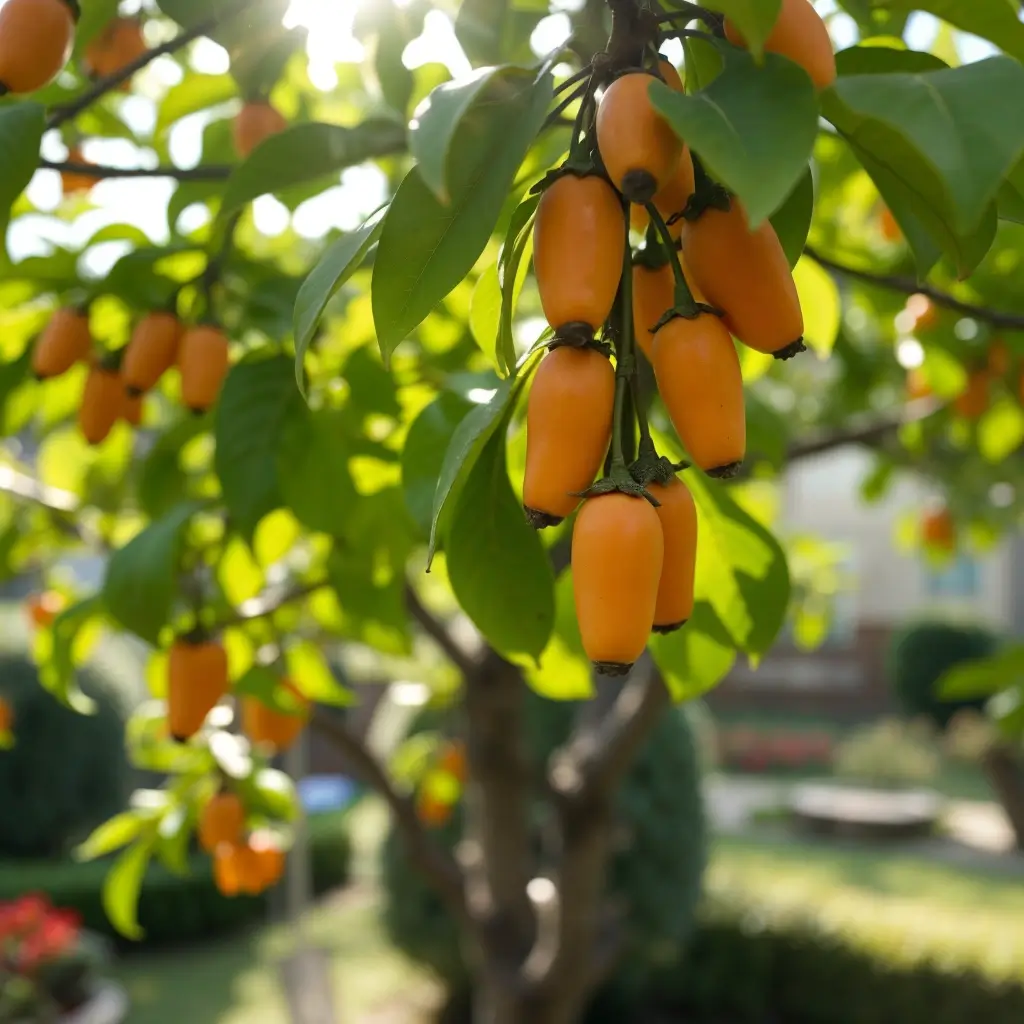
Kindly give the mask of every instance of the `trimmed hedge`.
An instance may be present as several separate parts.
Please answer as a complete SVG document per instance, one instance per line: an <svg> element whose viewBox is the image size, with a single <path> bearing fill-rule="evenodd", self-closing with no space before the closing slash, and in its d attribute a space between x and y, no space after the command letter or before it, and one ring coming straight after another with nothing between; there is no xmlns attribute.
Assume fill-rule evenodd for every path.
<svg viewBox="0 0 1024 1024"><path fill-rule="evenodd" d="M937 683L947 671L960 663L989 656L998 648L999 640L992 632L983 628L941 621L923 621L907 627L894 638L889 655L888 668L894 695L902 711L909 716L925 716L941 729L945 729L957 711L964 709L982 709L986 699L952 701L941 701L936 692Z"/></svg>
<svg viewBox="0 0 1024 1024"><path fill-rule="evenodd" d="M820 927L812 919L719 898L706 900L688 953L674 970L662 974L653 985L654 1002L663 1019L722 1024L888 1024L1019 1024L1024 1018L1024 983L998 982L964 965L952 968L925 961L896 963L881 954L852 946L841 934ZM636 1021L648 1021L649 1008Z"/></svg>
<svg viewBox="0 0 1024 1024"><path fill-rule="evenodd" d="M149 867L139 899L139 920L146 933L144 942L148 945L207 938L266 915L268 896L227 898L218 893L213 881L210 858L197 853L192 859L190 874L178 877L156 862ZM34 891L46 893L55 906L77 910L87 929L120 940L103 911L101 893L109 862L0 862L0 902ZM347 883L352 852L345 811L311 816L309 824L313 889L318 894Z"/></svg>

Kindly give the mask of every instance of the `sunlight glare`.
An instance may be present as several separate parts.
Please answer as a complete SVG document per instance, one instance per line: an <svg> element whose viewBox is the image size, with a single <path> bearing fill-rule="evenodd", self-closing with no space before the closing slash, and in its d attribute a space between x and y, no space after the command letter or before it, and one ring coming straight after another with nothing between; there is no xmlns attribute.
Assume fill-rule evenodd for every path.
<svg viewBox="0 0 1024 1024"><path fill-rule="evenodd" d="M916 338L908 337L900 340L897 346L897 351L896 355L898 364L905 369L914 369L923 365L925 357L923 346Z"/></svg>
<svg viewBox="0 0 1024 1024"><path fill-rule="evenodd" d="M283 233L288 228L291 218L289 210L276 198L272 195L267 194L259 197L252 203L252 211L253 219L256 229L262 234L269 237L275 237Z"/></svg>
<svg viewBox="0 0 1024 1024"><path fill-rule="evenodd" d="M557 13L544 18L539 21L531 34L530 43L533 52L538 56L543 56L550 53L567 42L572 33L572 24L567 14Z"/></svg>

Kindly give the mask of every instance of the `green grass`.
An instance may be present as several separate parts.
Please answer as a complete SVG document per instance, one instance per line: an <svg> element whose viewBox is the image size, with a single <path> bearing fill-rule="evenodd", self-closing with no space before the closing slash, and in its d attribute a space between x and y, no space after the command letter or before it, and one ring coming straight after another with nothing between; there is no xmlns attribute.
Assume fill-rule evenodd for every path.
<svg viewBox="0 0 1024 1024"><path fill-rule="evenodd" d="M1024 867L996 875L979 870L955 867L875 848L720 837L715 840L707 882L709 889L746 893L777 910L812 913L828 927L838 930L854 945L880 952L896 961L934 959L941 963L973 966L990 976L1024 978Z"/></svg>

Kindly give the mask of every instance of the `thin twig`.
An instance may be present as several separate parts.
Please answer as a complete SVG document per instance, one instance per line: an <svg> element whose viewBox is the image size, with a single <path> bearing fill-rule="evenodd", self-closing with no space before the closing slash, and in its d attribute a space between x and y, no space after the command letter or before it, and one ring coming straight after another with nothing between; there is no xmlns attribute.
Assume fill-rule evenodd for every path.
<svg viewBox="0 0 1024 1024"><path fill-rule="evenodd" d="M98 80L90 87L73 100L54 108L50 113L47 123L49 129L58 127L77 116L99 99L128 80L158 57L176 52L200 37L208 35L224 20L242 11L251 0L241 0L216 16L207 19L202 23L184 31L164 44L150 49L117 71Z"/></svg>
<svg viewBox="0 0 1024 1024"><path fill-rule="evenodd" d="M405 602L408 611L427 635L431 637L453 664L465 678L471 677L478 669L478 663L471 653L465 650L454 638L446 626L425 607L413 587L407 583L405 593Z"/></svg>
<svg viewBox="0 0 1024 1024"><path fill-rule="evenodd" d="M154 168L120 168L74 161L57 161L43 160L39 163L41 168L70 173L101 179L156 178L164 177L188 182L207 181L213 182L226 180L233 169L228 165L208 165L185 169L169 166L161 166Z"/></svg>
<svg viewBox="0 0 1024 1024"><path fill-rule="evenodd" d="M418 819L413 802L398 792L384 767L374 756L367 746L340 721L319 708L314 713L311 723L313 728L332 743L347 760L353 773L385 801L392 815L396 827L406 844L410 858L457 918L464 921L467 916L460 869L448 851L432 839Z"/></svg>
<svg viewBox="0 0 1024 1024"><path fill-rule="evenodd" d="M922 294L938 305L961 313L996 327L1011 329L1024 329L1024 315L1005 312L963 301L946 292L908 276L879 274L845 264L824 255L811 246L805 246L804 254L821 266L836 273L884 288L907 294Z"/></svg>
<svg viewBox="0 0 1024 1024"><path fill-rule="evenodd" d="M289 587L269 590L241 604L235 612L218 620L212 628L219 630L230 626L243 624L271 616L286 605L306 598L320 590L330 586L330 580L323 579L308 583L296 584Z"/></svg>

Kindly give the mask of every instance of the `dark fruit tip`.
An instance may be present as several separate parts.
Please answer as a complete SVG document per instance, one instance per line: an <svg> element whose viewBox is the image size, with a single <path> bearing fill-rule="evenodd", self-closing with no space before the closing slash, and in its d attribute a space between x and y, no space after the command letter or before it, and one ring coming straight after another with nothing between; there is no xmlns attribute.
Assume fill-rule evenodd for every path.
<svg viewBox="0 0 1024 1024"><path fill-rule="evenodd" d="M734 478L739 472L743 464L742 459L728 464L706 470L708 476L716 479L725 480Z"/></svg>
<svg viewBox="0 0 1024 1024"><path fill-rule="evenodd" d="M560 523L564 521L564 517L558 516L524 505L524 511L528 524L533 528L538 530L559 525Z"/></svg>
<svg viewBox="0 0 1024 1024"><path fill-rule="evenodd" d="M666 635L677 631L683 627L688 620L684 619L674 623L666 624L657 624L652 627L652 631L659 635Z"/></svg>
<svg viewBox="0 0 1024 1024"><path fill-rule="evenodd" d="M594 329L588 322L571 322L558 326L551 346L564 345L572 347L582 347L592 342L595 335Z"/></svg>
<svg viewBox="0 0 1024 1024"><path fill-rule="evenodd" d="M617 662L594 661L592 664L595 671L600 674L613 677L621 677L627 675L633 667L632 663L628 664Z"/></svg>
<svg viewBox="0 0 1024 1024"><path fill-rule="evenodd" d="M785 361L794 357L807 350L807 348L802 337L772 354L776 360Z"/></svg>
<svg viewBox="0 0 1024 1024"><path fill-rule="evenodd" d="M627 172L622 179L621 192L630 202L639 205L645 205L652 201L658 190L657 181L653 174L645 169L635 169Z"/></svg>
<svg viewBox="0 0 1024 1024"><path fill-rule="evenodd" d="M187 743L190 737L177 734L172 732L171 737L172 741L180 745L183 745Z"/></svg>
<svg viewBox="0 0 1024 1024"><path fill-rule="evenodd" d="M206 414L207 409L202 407L190 406L189 409L192 415L198 418Z"/></svg>
<svg viewBox="0 0 1024 1024"><path fill-rule="evenodd" d="M144 389L138 387L133 385L125 385L125 391L128 396L132 398L140 397L145 393Z"/></svg>

